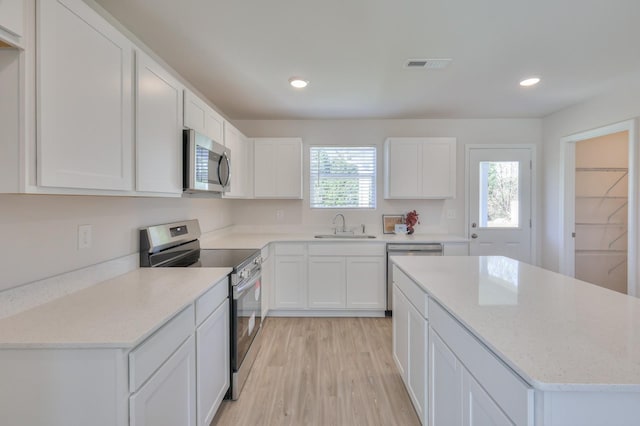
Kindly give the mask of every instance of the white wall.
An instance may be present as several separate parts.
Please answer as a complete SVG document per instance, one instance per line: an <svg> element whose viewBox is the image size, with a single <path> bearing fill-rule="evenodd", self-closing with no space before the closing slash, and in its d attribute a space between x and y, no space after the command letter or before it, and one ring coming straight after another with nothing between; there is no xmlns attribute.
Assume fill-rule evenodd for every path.
<svg viewBox="0 0 640 426"><path fill-rule="evenodd" d="M561 111L544 118L542 123L543 135L543 150L542 167L543 182L541 198L543 208L541 244L541 264L544 268L556 271L560 271L560 263L562 242L561 229L561 198L562 194L560 173L562 158L562 149L561 138L568 136L634 118L640 117L640 83L636 79L621 89L615 90L586 102Z"/></svg>
<svg viewBox="0 0 640 426"><path fill-rule="evenodd" d="M248 137L302 137L304 144L304 201L264 201L242 200L234 201L233 207L234 223L239 224L324 226L329 229L333 216L338 212L345 213L347 225L358 225L362 223L381 231L381 214L400 214L415 209L421 214L421 224L415 230L420 233L435 232L447 232L459 235L465 234L464 217L464 145L469 144L512 144L523 143L541 145L541 119L408 119L387 120L238 120L233 123ZM383 141L390 136L406 137L415 136L452 136L457 138L457 198L453 200L383 200ZM377 206L376 210L332 209L310 209L308 200L309 188L309 149L310 145L377 145L378 151ZM447 210L456 210L456 219L446 220ZM284 217L281 222L276 219L276 210L284 210Z"/></svg>
<svg viewBox="0 0 640 426"><path fill-rule="evenodd" d="M231 208L228 200L203 199L68 196L20 195L0 194L0 234L2 238L2 247L0 251L0 290L13 287L108 260L139 252L138 228L145 226L193 218L199 218L203 233L231 225ZM93 228L93 245L91 249L77 250L77 227L81 224L91 224Z"/></svg>

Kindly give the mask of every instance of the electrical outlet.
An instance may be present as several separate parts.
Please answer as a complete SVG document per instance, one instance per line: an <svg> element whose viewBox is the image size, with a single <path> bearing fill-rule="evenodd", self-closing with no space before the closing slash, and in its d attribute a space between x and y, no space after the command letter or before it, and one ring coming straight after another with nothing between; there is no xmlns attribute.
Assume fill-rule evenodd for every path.
<svg viewBox="0 0 640 426"><path fill-rule="evenodd" d="M456 219L457 215L457 213L455 209L448 209L446 212L446 217L448 220L452 220Z"/></svg>
<svg viewBox="0 0 640 426"><path fill-rule="evenodd" d="M280 209L279 209L277 210L276 211L276 220L280 222L284 220L285 214L284 215L284 210Z"/></svg>
<svg viewBox="0 0 640 426"><path fill-rule="evenodd" d="M91 248L92 244L92 225L78 225L78 249L86 249Z"/></svg>

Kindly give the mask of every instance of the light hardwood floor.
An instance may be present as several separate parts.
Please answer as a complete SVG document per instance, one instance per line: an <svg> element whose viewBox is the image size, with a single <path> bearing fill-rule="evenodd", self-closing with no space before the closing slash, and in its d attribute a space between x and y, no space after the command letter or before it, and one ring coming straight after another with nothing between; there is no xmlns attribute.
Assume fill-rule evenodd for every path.
<svg viewBox="0 0 640 426"><path fill-rule="evenodd" d="M419 421L392 358L392 326L390 318L272 318L267 320L263 330L263 344L239 399L235 402L224 401L212 425L222 426L231 425L349 425L419 425Z"/></svg>

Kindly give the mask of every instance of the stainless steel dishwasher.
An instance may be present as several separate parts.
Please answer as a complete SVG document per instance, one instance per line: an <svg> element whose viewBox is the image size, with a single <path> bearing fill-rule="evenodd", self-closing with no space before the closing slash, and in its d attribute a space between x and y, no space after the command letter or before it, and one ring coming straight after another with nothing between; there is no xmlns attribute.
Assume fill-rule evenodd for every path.
<svg viewBox="0 0 640 426"><path fill-rule="evenodd" d="M443 253L443 247L441 243L390 243L386 245L387 253L387 301L385 313L387 317L392 315L392 297L393 290L392 267L390 260L390 256L441 256Z"/></svg>

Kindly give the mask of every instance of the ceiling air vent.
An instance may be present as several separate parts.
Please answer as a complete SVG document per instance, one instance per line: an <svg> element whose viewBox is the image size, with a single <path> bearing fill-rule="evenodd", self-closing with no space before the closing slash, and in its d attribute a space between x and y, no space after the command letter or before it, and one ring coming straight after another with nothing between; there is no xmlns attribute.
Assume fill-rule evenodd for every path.
<svg viewBox="0 0 640 426"><path fill-rule="evenodd" d="M449 58L441 58L439 59L412 59L408 60L405 64L405 68L419 69L443 69L447 67L453 60Z"/></svg>

